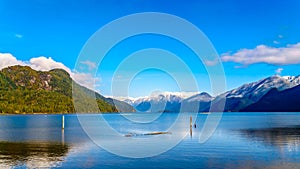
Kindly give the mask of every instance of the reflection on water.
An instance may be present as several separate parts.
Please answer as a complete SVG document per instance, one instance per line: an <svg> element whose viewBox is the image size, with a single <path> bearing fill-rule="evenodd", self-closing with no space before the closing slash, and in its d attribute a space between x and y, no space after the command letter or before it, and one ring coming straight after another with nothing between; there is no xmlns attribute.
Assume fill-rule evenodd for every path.
<svg viewBox="0 0 300 169"><path fill-rule="evenodd" d="M289 127L279 127L273 128L253 129L243 129L238 131L244 134L242 134L242 135L253 141L260 141L266 144L282 148L286 147L293 150L294 151L299 151L300 141L300 126L291 126Z"/></svg>
<svg viewBox="0 0 300 169"><path fill-rule="evenodd" d="M171 135L181 133L186 129L186 137L177 146L155 157L136 159L121 157L106 151L95 144L85 133L81 127L76 115L65 115L65 130L61 129L61 115L9 116L0 116L0 168L20 167L21 168L106 168L110 169L129 168L218 168L228 168L232 169L247 168L300 168L300 155L299 151L300 137L300 113L227 113L223 115L221 122L214 134L207 142L200 144L198 140L207 116L203 114L199 114L195 122L196 126L192 125L189 120L180 121L183 130L177 130ZM167 131L177 117L177 113L164 113L164 115L150 124L146 123L132 123L122 116L118 114L105 114L105 119L113 128L124 136L128 133L149 133L161 131ZM95 126L100 126L97 115L84 115L90 119L87 124L96 133L105 131L99 130ZM146 138L153 135L147 135L147 137L124 137L124 139L144 139L142 146L151 148L148 143ZM106 139L117 148L124 149L129 148L115 143L108 133ZM152 137L163 137L163 142L170 138L171 134L160 134ZM145 149L140 149L134 145L135 151L145 151Z"/></svg>
<svg viewBox="0 0 300 169"><path fill-rule="evenodd" d="M53 167L58 167L62 161L63 161L69 150L69 146L65 144L58 143L42 142L5 142L1 141L0 144L0 168L11 166L26 166L26 168L30 168Z"/></svg>

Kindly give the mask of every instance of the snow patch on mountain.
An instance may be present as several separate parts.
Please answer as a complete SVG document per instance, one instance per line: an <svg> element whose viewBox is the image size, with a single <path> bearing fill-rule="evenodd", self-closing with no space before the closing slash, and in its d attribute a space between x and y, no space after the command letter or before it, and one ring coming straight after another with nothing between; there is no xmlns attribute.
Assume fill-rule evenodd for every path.
<svg viewBox="0 0 300 169"><path fill-rule="evenodd" d="M294 77L296 76L283 76L276 75L269 77L256 82L251 83L243 85L240 87L232 90L220 95L221 97L232 98L236 98L249 97L252 101L257 101L272 88L276 88L280 91L288 89L296 86L300 84L300 76Z"/></svg>
<svg viewBox="0 0 300 169"><path fill-rule="evenodd" d="M119 97L115 99L117 99L125 102L129 104L134 106L138 105L143 102L172 102L170 103L180 102L184 99L188 98L198 93L196 92L155 92L148 96L134 98L132 97Z"/></svg>
<svg viewBox="0 0 300 169"><path fill-rule="evenodd" d="M204 92L197 94L189 98L185 99L185 101L190 102L196 102L194 101L201 102L208 102L212 100L213 98L212 96L205 92Z"/></svg>

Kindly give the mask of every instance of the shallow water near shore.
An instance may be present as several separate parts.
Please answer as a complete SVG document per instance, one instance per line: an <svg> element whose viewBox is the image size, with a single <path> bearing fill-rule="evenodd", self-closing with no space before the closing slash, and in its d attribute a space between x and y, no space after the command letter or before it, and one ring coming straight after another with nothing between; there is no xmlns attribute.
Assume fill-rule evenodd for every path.
<svg viewBox="0 0 300 169"><path fill-rule="evenodd" d="M0 116L0 168L8 168L12 167L23 168L37 168L41 167L52 168L300 168L300 113L224 113L218 127L211 138L204 143L199 143L199 134L208 115L199 113L196 122L196 128L192 127L181 142L175 147L156 156L144 158L129 158L116 155L108 152L93 142L81 127L76 115L65 115L65 129L61 130L61 115L8 115ZM140 137L145 140L149 137L161 137L165 139L169 137L170 133L164 133L160 136L146 134L153 132L165 132L172 124L178 115L177 113L164 113L160 116L156 114L158 118L151 123L140 123L130 122L125 116L136 116L133 114L126 114L122 115L118 114L88 115L78 115L81 116L90 117L90 128L101 124L97 124L97 116L103 116L108 123L125 138L125 134L132 133L134 137ZM186 121L182 126L189 128L189 121ZM110 141L114 145L114 139ZM145 141L145 147L147 147L147 141ZM119 147L123 150L127 147ZM107 139L111 139L108 135Z"/></svg>

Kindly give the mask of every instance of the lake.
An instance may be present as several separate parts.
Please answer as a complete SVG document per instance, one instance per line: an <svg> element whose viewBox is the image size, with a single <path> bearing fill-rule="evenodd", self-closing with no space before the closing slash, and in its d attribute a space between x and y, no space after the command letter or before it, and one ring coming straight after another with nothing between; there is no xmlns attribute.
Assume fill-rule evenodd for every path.
<svg viewBox="0 0 300 169"><path fill-rule="evenodd" d="M87 129L95 133L93 140L86 134L79 121L77 115L65 115L65 129L61 130L62 122L62 115L6 115L0 116L0 168L123 168L244 168L300 168L300 113L224 113L218 126L212 136L205 143L199 143L199 134L208 115L198 113L196 127L189 128L189 121L177 121L183 129L177 131L185 136L176 146L156 155L143 158L131 158L114 154L119 149L126 151L133 148L132 152L143 153L152 152L156 148L165 146L172 141L172 136L177 134L176 130L158 135L151 135L152 132L167 131L178 115L177 113L170 113L154 114L130 114L78 115L86 120ZM98 120L99 116L103 117L107 123L118 132L124 142L117 142L111 134L100 129L104 124ZM99 146L98 141L102 143L108 143L117 150L107 150L107 146ZM127 141L138 140L140 145L132 145L126 146ZM151 138L161 140L161 144L151 145ZM153 123L141 122L143 116L153 120ZM128 121L128 118L136 120L140 123ZM102 138L97 141L97 137Z"/></svg>

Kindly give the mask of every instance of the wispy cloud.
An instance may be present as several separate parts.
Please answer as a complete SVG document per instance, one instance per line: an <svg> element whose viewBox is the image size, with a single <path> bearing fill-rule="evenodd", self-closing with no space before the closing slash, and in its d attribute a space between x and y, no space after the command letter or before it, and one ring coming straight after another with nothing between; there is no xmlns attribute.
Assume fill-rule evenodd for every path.
<svg viewBox="0 0 300 169"><path fill-rule="evenodd" d="M101 79L98 77L94 77L92 74L88 73L72 72L71 75L74 80L78 83L90 89L96 90L97 87L100 86Z"/></svg>
<svg viewBox="0 0 300 169"><path fill-rule="evenodd" d="M279 68L275 70L275 73L280 75L282 73L283 69L284 68Z"/></svg>
<svg viewBox="0 0 300 169"><path fill-rule="evenodd" d="M230 54L226 53L221 56L223 62L234 62L239 63L243 65L247 65L259 63L265 63L275 65L282 65L299 64L300 62L300 43L296 43L298 44L288 45L285 47L278 47L280 48L271 47L264 45L260 45L253 49L242 49L236 52L237 53Z"/></svg>
<svg viewBox="0 0 300 169"><path fill-rule="evenodd" d="M204 64L207 66L215 66L218 62L218 60L216 59L212 60L204 60Z"/></svg>
<svg viewBox="0 0 300 169"><path fill-rule="evenodd" d="M80 62L80 63L85 65L88 66L88 69L91 70L95 69L97 67L96 63L92 62L88 60L84 61Z"/></svg>
<svg viewBox="0 0 300 169"><path fill-rule="evenodd" d="M19 38L23 38L23 35L19 34L15 34L15 37Z"/></svg>

